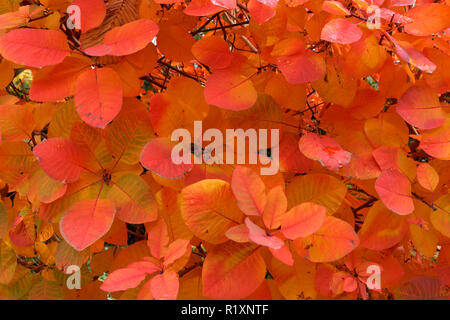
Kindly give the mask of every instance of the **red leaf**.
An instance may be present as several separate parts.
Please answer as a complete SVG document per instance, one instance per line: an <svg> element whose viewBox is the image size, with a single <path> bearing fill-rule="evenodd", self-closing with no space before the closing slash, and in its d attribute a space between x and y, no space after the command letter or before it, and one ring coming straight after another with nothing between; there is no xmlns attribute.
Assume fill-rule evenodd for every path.
<svg viewBox="0 0 450 320"><path fill-rule="evenodd" d="M156 272L160 271L160 267L152 260L149 258L147 258L142 261L132 263L124 268L116 270L109 274L107 278L103 283L100 288L104 291L108 292L112 292L126 290L130 288L134 288L138 286L145 278L147 274L150 275Z"/></svg>
<svg viewBox="0 0 450 320"><path fill-rule="evenodd" d="M89 30L99 26L103 21L106 15L106 6L104 0L74 0L71 5L75 5L79 6L81 16L79 17L81 25L81 29L82 33L84 33ZM69 14L69 19L76 19L76 17Z"/></svg>
<svg viewBox="0 0 450 320"><path fill-rule="evenodd" d="M308 52L306 50L304 42L299 39L292 38L280 42L275 46L272 52L272 56L277 57L278 67L286 79L287 82L291 84L297 84L316 81L326 74L326 66L322 57L314 53Z"/></svg>
<svg viewBox="0 0 450 320"><path fill-rule="evenodd" d="M388 208L397 214L404 215L410 214L414 209L414 205L411 194L411 184L408 178L396 169L389 169L382 172L375 183L375 188L382 201L386 206Z"/></svg>
<svg viewBox="0 0 450 320"><path fill-rule="evenodd" d="M222 7L212 4L210 0L192 0L187 6L184 12L186 15L197 16L205 16L212 15L223 10Z"/></svg>
<svg viewBox="0 0 450 320"><path fill-rule="evenodd" d="M93 127L104 129L118 114L122 108L123 98L123 91L121 81L119 75L112 69L107 67L105 68L96 68L83 72L78 78L76 84L74 101L78 113L82 120Z"/></svg>
<svg viewBox="0 0 450 320"><path fill-rule="evenodd" d="M412 125L422 129L431 129L439 127L444 124L447 116L441 107L441 104L439 100L439 95L429 87L417 85L416 86L410 87L402 96L399 100L396 109L397 113L406 121Z"/></svg>
<svg viewBox="0 0 450 320"><path fill-rule="evenodd" d="M329 137L323 135L319 135L315 133L308 133L305 135L303 135L299 142L299 147L301 152L307 157L313 160L317 160L325 167L331 170L336 170L346 165L350 162L351 158L351 153L346 151L333 139Z"/></svg>
<svg viewBox="0 0 450 320"><path fill-rule="evenodd" d="M170 244L164 257L164 267L166 268L172 264L177 260L185 255L188 250L191 250L190 244L190 240L178 239L176 240Z"/></svg>
<svg viewBox="0 0 450 320"><path fill-rule="evenodd" d="M193 164L183 164L185 163L175 164L172 160L172 152L173 148L176 144L171 141L167 138L154 138L144 148L142 152L140 161L145 168L157 174L162 177L172 179L182 178L186 173L191 171L193 167Z"/></svg>
<svg viewBox="0 0 450 320"><path fill-rule="evenodd" d="M81 251L90 246L108 232L113 222L116 210L114 203L108 199L84 199L77 202L70 207L62 217L60 221L60 231L66 241L77 250Z"/></svg>
<svg viewBox="0 0 450 320"><path fill-rule="evenodd" d="M343 18L338 18L330 21L324 26L321 32L321 39L331 42L341 44L350 44L355 42L359 40L362 36L362 30L356 25Z"/></svg>
<svg viewBox="0 0 450 320"><path fill-rule="evenodd" d="M158 274L150 280L150 290L153 297L157 300L176 300L178 295L179 287L179 281L178 274L174 271L166 271L162 274Z"/></svg>
<svg viewBox="0 0 450 320"><path fill-rule="evenodd" d="M75 144L69 140L62 138L50 138L37 145L32 151L38 160L41 167L47 175L56 180L66 183L71 183L78 180L83 169L84 158L81 149Z"/></svg>
<svg viewBox="0 0 450 320"><path fill-rule="evenodd" d="M148 19L140 19L115 28L107 32L104 38L103 44L98 45L84 50L87 54L94 56L102 56L106 55L119 56L129 55L144 49L153 39L159 31L159 27L152 21Z"/></svg>
<svg viewBox="0 0 450 320"><path fill-rule="evenodd" d="M249 231L249 239L256 243L257 244L268 247L274 249L280 249L284 244L284 242L280 239L276 237L268 235L266 233L264 230L255 224L247 217L245 220L245 224L247 227Z"/></svg>
<svg viewBox="0 0 450 320"><path fill-rule="evenodd" d="M270 248L269 246L269 251L272 253L275 258L279 260L285 264L289 266L293 266L294 264L294 262L292 254L287 246L283 244L284 245L280 248L278 249Z"/></svg>
<svg viewBox="0 0 450 320"><path fill-rule="evenodd" d="M0 39L0 54L6 59L14 62L18 64L38 68L61 63L70 52L65 34L62 31L38 29L30 29L19 29L13 30L4 35Z"/></svg>

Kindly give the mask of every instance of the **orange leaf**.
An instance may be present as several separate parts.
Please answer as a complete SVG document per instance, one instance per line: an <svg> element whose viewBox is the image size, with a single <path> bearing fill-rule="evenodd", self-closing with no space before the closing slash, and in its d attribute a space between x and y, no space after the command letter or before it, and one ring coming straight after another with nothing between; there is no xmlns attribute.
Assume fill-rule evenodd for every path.
<svg viewBox="0 0 450 320"><path fill-rule="evenodd" d="M266 267L263 259L257 250L258 246L251 244L240 244L233 242L229 242L223 245L214 247L208 254L204 262L203 267L202 281L203 285L203 294L208 297L215 299L241 299L251 294L261 285L264 280L266 272Z"/></svg>
<svg viewBox="0 0 450 320"><path fill-rule="evenodd" d="M287 199L282 186L277 186L270 190L267 195L267 199L266 204L264 208L263 215L262 215L265 226L270 230L276 229L281 226L282 215L286 213L287 207Z"/></svg>
<svg viewBox="0 0 450 320"><path fill-rule="evenodd" d="M281 229L284 235L289 239L294 240L301 237L304 238L314 233L321 227L325 220L326 216L326 208L320 205L315 204L311 202L306 202L296 206L283 215L281 219Z"/></svg>
<svg viewBox="0 0 450 320"><path fill-rule="evenodd" d="M340 259L358 247L359 243L359 239L351 225L344 221L334 217L327 216L321 228L308 238L295 240L294 245L298 251L301 250L308 259L313 262L330 262Z"/></svg>
<svg viewBox="0 0 450 320"><path fill-rule="evenodd" d="M413 35L420 36L428 36L441 31L449 27L450 27L449 16L450 18L450 8L448 5L437 3L421 3L420 5L413 8L406 13L406 16L412 19L413 22L405 25L405 32Z"/></svg>
<svg viewBox="0 0 450 320"><path fill-rule="evenodd" d="M116 72L110 68L106 67L104 68L96 68L83 72L78 78L76 83L74 99L78 114L85 122L93 127L104 129L119 113L122 107L123 99L123 91L120 78Z"/></svg>
<svg viewBox="0 0 450 320"><path fill-rule="evenodd" d="M267 201L266 199L265 186L262 180L252 169L241 166L236 166L233 172L231 183L231 188L235 197L236 197L238 206L246 215L255 216L261 216Z"/></svg>
<svg viewBox="0 0 450 320"><path fill-rule="evenodd" d="M223 180L213 179L206 179L185 187L182 191L181 208L181 214L188 228L199 238L214 244L223 243L229 239L224 234L232 227L241 224L243 220L243 216L241 212L233 202L232 192L229 184Z"/></svg>
<svg viewBox="0 0 450 320"><path fill-rule="evenodd" d="M212 36L203 38L195 43L192 47L192 52L196 59L197 59L202 63L212 68L216 69L220 69L227 68L231 63L233 57L230 51L227 43L221 38L217 36Z"/></svg>
<svg viewBox="0 0 450 320"><path fill-rule="evenodd" d="M206 84L204 93L206 102L209 104L217 106L225 109L234 110L243 110L251 108L256 103L257 97L257 93L250 79L247 77L231 70L218 70L208 77Z"/></svg>
<svg viewBox="0 0 450 320"><path fill-rule="evenodd" d="M434 191L437 186L439 182L439 176L438 174L432 166L427 163L420 163L417 168L417 178L420 185L426 189L432 192Z"/></svg>

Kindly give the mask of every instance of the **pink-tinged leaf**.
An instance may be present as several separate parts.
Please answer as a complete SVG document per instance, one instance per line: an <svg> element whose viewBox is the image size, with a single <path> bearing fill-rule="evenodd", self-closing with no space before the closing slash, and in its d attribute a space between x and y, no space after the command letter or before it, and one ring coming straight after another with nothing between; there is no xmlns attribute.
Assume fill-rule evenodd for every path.
<svg viewBox="0 0 450 320"><path fill-rule="evenodd" d="M103 44L98 45L84 50L88 55L95 56L102 56L106 55L119 56L129 55L144 49L153 39L159 31L158 25L149 19L140 19L115 28L107 32L104 38Z"/></svg>
<svg viewBox="0 0 450 320"><path fill-rule="evenodd" d="M382 146L372 151L372 155L381 170L384 171L390 169L395 169L399 171L405 175L410 181L414 181L416 170L416 164L412 159L408 157L407 153L403 150L397 147Z"/></svg>
<svg viewBox="0 0 450 320"><path fill-rule="evenodd" d="M289 266L293 266L294 264L294 260L292 254L287 246L283 244L284 245L280 248L278 249L270 248L269 246L269 251L272 253L275 258L279 260L285 264Z"/></svg>
<svg viewBox="0 0 450 320"><path fill-rule="evenodd" d="M98 240L108 232L113 222L116 210L115 206L112 200L106 199L84 199L75 203L65 212L60 221L60 231L66 241L74 248L78 251L81 251L88 247Z"/></svg>
<svg viewBox="0 0 450 320"><path fill-rule="evenodd" d="M421 186L429 191L433 192L437 186L439 182L439 176L435 169L430 165L427 163L420 163L417 168L417 177L418 181Z"/></svg>
<svg viewBox="0 0 450 320"><path fill-rule="evenodd" d="M223 10L223 8L219 6L212 4L210 0L192 0L187 6L184 12L186 15L195 16L207 16L212 15Z"/></svg>
<svg viewBox="0 0 450 320"><path fill-rule="evenodd" d="M306 202L292 208L282 217L281 228L282 233L289 239L293 240L309 236L318 230L322 225L326 217L326 207L310 202Z"/></svg>
<svg viewBox="0 0 450 320"><path fill-rule="evenodd" d="M355 42L359 40L362 36L362 30L356 25L345 19L341 18L337 18L330 21L324 26L321 32L321 39L327 41L334 43L343 44L350 44Z"/></svg>
<svg viewBox="0 0 450 320"><path fill-rule="evenodd" d="M185 163L175 164L172 158L172 150L177 145L168 138L154 138L143 149L140 160L144 167L162 177L172 179L178 179L183 177L186 173L191 171L193 167L193 163L183 164Z"/></svg>
<svg viewBox="0 0 450 320"><path fill-rule="evenodd" d="M358 286L357 280L352 276L351 275L347 275L344 280L343 285L343 290L346 292L352 292L356 290Z"/></svg>
<svg viewBox="0 0 450 320"><path fill-rule="evenodd" d="M78 180L83 169L84 159L82 150L75 144L68 139L60 138L50 138L37 145L32 151L38 160L39 164L45 173L55 180L67 183L71 183Z"/></svg>
<svg viewBox="0 0 450 320"><path fill-rule="evenodd" d="M71 5L77 5L80 9L80 17L76 17L76 13L74 10L73 14L69 13L69 19L73 21L76 25L76 19L80 19L82 34L89 30L98 27L103 21L106 15L106 6L104 0L74 0Z"/></svg>
<svg viewBox="0 0 450 320"><path fill-rule="evenodd" d="M410 18L415 22L404 25L405 32L417 36L428 36L441 31L449 27L450 27L450 7L442 2L442 4L436 3L422 3L407 11L406 16Z"/></svg>
<svg viewBox="0 0 450 320"><path fill-rule="evenodd" d="M121 291L136 287L145 279L146 275L150 275L161 270L159 266L155 262L150 259L145 259L145 260L132 263L124 268L113 271L101 285L100 289L104 291L109 292Z"/></svg>
<svg viewBox="0 0 450 320"><path fill-rule="evenodd" d="M167 226L163 218L161 217L149 227L145 226L148 231L148 237L147 244L153 257L160 259L166 254L168 248L169 240L169 235Z"/></svg>
<svg viewBox="0 0 450 320"><path fill-rule="evenodd" d="M426 86L415 85L417 86L410 87L402 96L399 100L396 109L397 113L408 123L421 129L431 129L439 127L444 124L447 117L447 115L442 109L438 94L432 89Z"/></svg>
<svg viewBox="0 0 450 320"><path fill-rule="evenodd" d="M310 159L319 161L323 166L331 170L336 170L346 165L350 162L351 158L351 153L346 151L333 139L329 137L310 132L302 136L299 142L299 146L300 150L306 157Z"/></svg>
<svg viewBox="0 0 450 320"><path fill-rule="evenodd" d="M257 173L248 167L240 166L236 166L233 172L231 182L231 186L233 193L237 200L237 205L246 215L255 216L261 216L267 201L264 183Z"/></svg>
<svg viewBox="0 0 450 320"><path fill-rule="evenodd" d="M407 177L396 169L389 169L383 171L376 181L375 184L375 188L380 198L387 208L396 213L402 215L409 215L414 209L414 205L411 194L411 183Z"/></svg>
<svg viewBox="0 0 450 320"><path fill-rule="evenodd" d="M206 83L204 92L206 103L217 106L221 108L238 111L251 108L256 102L257 98L257 92L249 78L234 71L226 69L224 70L218 70L208 77Z"/></svg>
<svg viewBox="0 0 450 320"><path fill-rule="evenodd" d="M267 195L267 199L265 207L263 213L263 221L265 225L269 230L273 230L278 228L281 224L281 220L282 216L287 210L287 199L284 191L282 186L277 186L270 190Z"/></svg>
<svg viewBox="0 0 450 320"><path fill-rule="evenodd" d="M34 29L27 28L25 29L15 29L0 37L0 53L2 57L18 64L38 68L61 63L70 52L64 32L54 30Z"/></svg>
<svg viewBox="0 0 450 320"><path fill-rule="evenodd" d="M278 238L273 236L267 235L265 231L254 223L247 217L245 220L245 224L247 227L249 231L249 239L257 244L271 248L275 249L279 249L285 244L282 240Z"/></svg>
<svg viewBox="0 0 450 320"><path fill-rule="evenodd" d="M391 40L395 47L397 55L403 60L408 63L416 67L422 71L429 73L433 73L436 70L437 66L424 55L416 49L409 43L405 41L398 41L387 33L385 31L383 34L389 39Z"/></svg>
<svg viewBox="0 0 450 320"><path fill-rule="evenodd" d="M263 4L272 8L276 8L279 1L280 0L256 0L259 2Z"/></svg>
<svg viewBox="0 0 450 320"><path fill-rule="evenodd" d="M208 66L214 69L220 69L227 68L231 63L233 56L230 51L227 43L223 39L218 36L212 36L210 37L203 38L195 43L192 48L192 52L195 58L203 64Z"/></svg>
<svg viewBox="0 0 450 320"><path fill-rule="evenodd" d="M162 274L158 274L150 280L150 289L151 293L155 300L176 300L178 295L179 287L179 281L178 274L174 271L166 271Z"/></svg>
<svg viewBox="0 0 450 320"><path fill-rule="evenodd" d="M261 1L257 0L250 0L247 5L247 7L253 20L259 24L261 24L269 20L274 17L276 13L276 9L272 7L262 3Z"/></svg>
<svg viewBox="0 0 450 320"><path fill-rule="evenodd" d="M92 69L84 72L79 76L76 83L74 100L77 111L81 119L92 127L104 129L118 114L122 108L123 100L123 90L120 77L113 69L106 67Z"/></svg>
<svg viewBox="0 0 450 320"><path fill-rule="evenodd" d="M164 267L166 268L172 264L177 260L182 257L191 249L189 240L179 239L177 239L169 245L168 249L164 257Z"/></svg>
<svg viewBox="0 0 450 320"><path fill-rule="evenodd" d="M237 5L236 0L211 0L211 3L214 5L224 8L228 9L232 9L236 8Z"/></svg>
<svg viewBox="0 0 450 320"><path fill-rule="evenodd" d="M226 237L233 241L240 243L245 243L250 241L249 234L249 230L245 224L241 224L230 228L225 232Z"/></svg>

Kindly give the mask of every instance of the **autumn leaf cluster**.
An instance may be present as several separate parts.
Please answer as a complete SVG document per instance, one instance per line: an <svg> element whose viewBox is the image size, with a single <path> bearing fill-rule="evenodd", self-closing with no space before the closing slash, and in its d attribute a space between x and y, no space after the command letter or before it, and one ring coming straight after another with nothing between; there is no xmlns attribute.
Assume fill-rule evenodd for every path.
<svg viewBox="0 0 450 320"><path fill-rule="evenodd" d="M450 286L450 114L450 1L419 0L42 0L38 1L0 0L0 299L448 299ZM277 162L280 171L274 175L260 175L261 164L175 164L171 157L173 131L182 127L194 135L194 121L201 121L204 130L215 129L223 133L228 129L279 130L279 140L270 149L257 151ZM67 286L72 266L80 267L81 288ZM201 157L208 143L192 144L192 159ZM371 270L379 270L379 287L371 285Z"/></svg>

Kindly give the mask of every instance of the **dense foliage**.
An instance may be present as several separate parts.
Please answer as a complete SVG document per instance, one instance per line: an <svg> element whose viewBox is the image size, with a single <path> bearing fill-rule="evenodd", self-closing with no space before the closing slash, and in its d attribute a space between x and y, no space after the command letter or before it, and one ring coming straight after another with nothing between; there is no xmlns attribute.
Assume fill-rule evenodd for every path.
<svg viewBox="0 0 450 320"><path fill-rule="evenodd" d="M450 126L449 110L450 94L450 2L444 0L155 0L0 0L0 299L448 299L450 280L450 196L449 192ZM259 155L259 163L207 162L208 138L187 143L189 163L174 163L171 150L179 143L170 138L177 129L184 129L195 138L198 125L224 136L229 128L279 133L270 137L271 144L252 150L251 144L243 151L249 157ZM238 157L227 143L216 139L216 145L225 145L223 159ZM280 169L274 174L261 174L271 161Z"/></svg>

